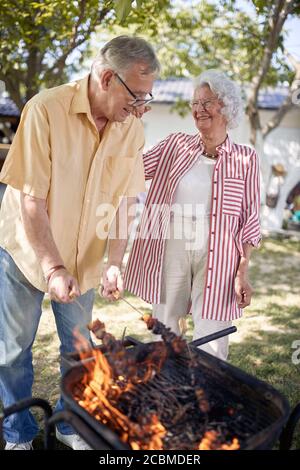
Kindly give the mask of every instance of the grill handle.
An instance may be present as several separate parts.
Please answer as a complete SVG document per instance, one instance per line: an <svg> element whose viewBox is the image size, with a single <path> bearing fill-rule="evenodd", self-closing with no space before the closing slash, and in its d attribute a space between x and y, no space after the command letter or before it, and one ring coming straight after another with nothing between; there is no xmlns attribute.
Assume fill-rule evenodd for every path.
<svg viewBox="0 0 300 470"><path fill-rule="evenodd" d="M46 400L38 398L33 398L29 397L21 400L14 404L8 407L3 409L2 413L0 413L0 439L2 435L3 422L5 418L15 413L22 411L31 407L36 407L41 408L44 412L44 424L46 428L49 419L51 419L53 413L50 404ZM55 439L54 433L50 433L44 435L44 442L45 448L53 448Z"/></svg>
<svg viewBox="0 0 300 470"><path fill-rule="evenodd" d="M60 422L65 422L71 425L78 435L83 438L92 449L97 450L111 450L111 447L103 440L101 436L97 433L79 416L75 414L75 412L69 410L57 411L47 422L45 429L45 436L54 435L55 433L55 425ZM51 442L51 446L45 446L45 450L55 450L55 442Z"/></svg>
<svg viewBox="0 0 300 470"><path fill-rule="evenodd" d="M216 332L211 334L195 340L189 343L190 346L198 347L199 346L228 335L237 331L237 328L234 326L227 328Z"/></svg>
<svg viewBox="0 0 300 470"><path fill-rule="evenodd" d="M234 326L227 328L195 340L189 343L190 346L194 346L195 347L205 344L209 342L225 336L235 332L237 331L237 328ZM125 339L125 344L128 345L132 345L136 346L139 345L143 345L144 343L128 335Z"/></svg>
<svg viewBox="0 0 300 470"><path fill-rule="evenodd" d="M291 414L281 434L280 439L280 450L290 450L292 443L293 438L294 436L294 432L298 423L300 422L300 402L299 402L294 409Z"/></svg>

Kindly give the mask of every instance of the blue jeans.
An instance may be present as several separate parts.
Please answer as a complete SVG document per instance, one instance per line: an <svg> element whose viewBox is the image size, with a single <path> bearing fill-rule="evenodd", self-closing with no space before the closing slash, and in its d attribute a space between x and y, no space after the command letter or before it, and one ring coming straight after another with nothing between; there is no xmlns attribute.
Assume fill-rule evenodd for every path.
<svg viewBox="0 0 300 470"><path fill-rule="evenodd" d="M17 267L12 258L5 250L0 247L0 398L5 408L20 400L31 396L34 376L32 362L32 345L34 341L42 311L41 305L45 294L32 286ZM60 341L60 353L74 352L73 337L73 331L76 326L80 328L80 332L90 341L89 331L85 326L91 321L94 298L93 288L77 299L86 311L86 315L76 303L66 304L51 302ZM30 441L37 435L38 429L35 419L28 409L5 418L3 425L4 439L9 442L18 443ZM74 429L65 423L61 423L56 426L62 434L72 434ZM63 409L63 401L60 397L55 409L59 411ZM61 374L65 371L61 368Z"/></svg>

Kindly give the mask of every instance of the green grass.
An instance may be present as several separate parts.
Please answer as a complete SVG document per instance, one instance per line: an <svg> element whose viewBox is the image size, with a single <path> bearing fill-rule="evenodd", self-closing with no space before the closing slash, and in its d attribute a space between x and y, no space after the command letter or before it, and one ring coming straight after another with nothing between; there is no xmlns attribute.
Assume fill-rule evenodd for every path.
<svg viewBox="0 0 300 470"><path fill-rule="evenodd" d="M239 331L231 336L229 362L250 374L271 384L287 398L292 409L300 399L300 365L292 364L292 342L300 339L300 296L299 292L300 278L300 243L289 240L280 240L266 239L259 250L254 250L251 261L250 276L254 291L252 305L245 310L243 318L235 322ZM33 348L36 379L33 394L48 399L53 406L59 395L58 342L52 315L49 309L49 301L45 301L43 317L37 338ZM111 303L105 301L97 295L93 314L105 322L108 331L120 338L124 334L134 336L138 339L150 341L152 336L146 329L144 323L138 320L139 314L130 308L125 302ZM144 313L151 312L150 305L127 293L126 297L133 305ZM293 448L300 448L300 426L297 427L297 435L293 442ZM189 317L187 339L192 340L192 322ZM35 448L42 448L42 432L35 441ZM42 417L38 414L38 421L42 424ZM65 448L62 444L59 448Z"/></svg>

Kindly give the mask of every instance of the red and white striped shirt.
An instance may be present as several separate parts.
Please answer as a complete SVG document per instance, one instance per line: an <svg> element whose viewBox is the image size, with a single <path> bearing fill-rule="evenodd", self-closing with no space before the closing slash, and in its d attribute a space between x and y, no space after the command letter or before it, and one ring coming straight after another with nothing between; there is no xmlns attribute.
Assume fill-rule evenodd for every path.
<svg viewBox="0 0 300 470"><path fill-rule="evenodd" d="M260 196L259 185L259 162L255 150L247 146L233 143L228 136L224 143L217 147L219 157L215 165L212 181L212 193L208 253L202 312L202 318L223 321L234 320L242 315L242 310L237 305L234 287L235 276L243 250L242 244L247 243L257 247L261 239L259 217ZM205 148L199 134L193 136L181 133L170 135L150 150L143 156L146 179L152 179L140 225L130 254L125 273L125 288L148 302L156 304L160 302L162 269L165 240L169 225L171 207L174 193L181 178L193 165Z"/></svg>

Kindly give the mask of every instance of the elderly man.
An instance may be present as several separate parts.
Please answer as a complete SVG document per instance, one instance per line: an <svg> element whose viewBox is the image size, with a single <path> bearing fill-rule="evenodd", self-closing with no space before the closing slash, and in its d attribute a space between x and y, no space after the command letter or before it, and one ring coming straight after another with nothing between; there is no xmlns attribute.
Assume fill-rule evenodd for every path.
<svg viewBox="0 0 300 470"><path fill-rule="evenodd" d="M90 75L81 80L41 92L28 102L23 111L20 124L0 176L1 181L8 185L2 204L0 216L0 391L4 408L25 397L31 396L33 379L32 355L31 350L41 315L41 305L45 292L49 292L61 345L60 352L65 353L73 350L73 331L75 326L85 326L91 319L95 288L100 284L102 263L109 231L98 230L99 218L107 209L106 220L108 229L123 209L126 215L137 194L144 190L144 175L142 157L144 138L141 122L130 113L137 105L142 107L153 98L151 93L155 75L159 69L159 63L151 46L141 38L120 36L105 45L94 62ZM6 449L31 449L33 440L38 431L36 423L29 410L8 417L3 424ZM109 298L116 289L122 291L120 268L127 242L125 236L123 240L110 239L108 249L108 262L101 274L105 297ZM88 447L67 423L60 423L57 430L57 438L74 449L83 449ZM60 411L63 406L61 398L56 406ZM88 329L82 329L88 339Z"/></svg>

